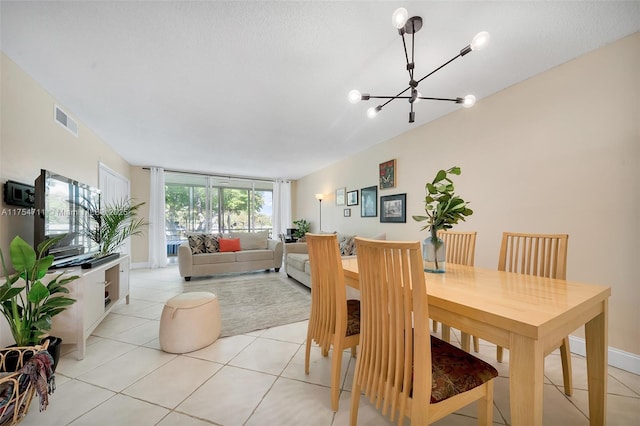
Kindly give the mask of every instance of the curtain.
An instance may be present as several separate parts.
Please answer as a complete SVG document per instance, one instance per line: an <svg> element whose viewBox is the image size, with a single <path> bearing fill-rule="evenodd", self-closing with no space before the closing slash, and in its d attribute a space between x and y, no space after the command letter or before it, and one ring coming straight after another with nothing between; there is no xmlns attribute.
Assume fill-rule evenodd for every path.
<svg viewBox="0 0 640 426"><path fill-rule="evenodd" d="M166 267L167 263L167 247L165 225L165 185L164 172L163 168L150 167L150 186L149 227L149 267L152 268Z"/></svg>
<svg viewBox="0 0 640 426"><path fill-rule="evenodd" d="M291 227L292 222L291 193L291 182L284 180L275 180L273 188L273 216L272 220L273 226L272 238L277 239L280 233L286 233L287 228Z"/></svg>

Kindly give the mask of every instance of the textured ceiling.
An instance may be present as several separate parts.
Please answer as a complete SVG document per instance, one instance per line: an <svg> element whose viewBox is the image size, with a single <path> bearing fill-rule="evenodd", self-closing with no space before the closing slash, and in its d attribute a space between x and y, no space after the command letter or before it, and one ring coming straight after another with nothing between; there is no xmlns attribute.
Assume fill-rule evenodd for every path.
<svg viewBox="0 0 640 426"><path fill-rule="evenodd" d="M481 103L482 98L627 35L640 30L640 2L599 1L489 2L365 2L187 1L25 2L1 1L1 49L60 102L71 115L83 122L131 164L219 174L268 178L298 178L460 108L450 103L422 101L416 108L416 123L408 124L409 104L397 99L371 121L365 114L374 101L351 105L346 96L350 89L384 95L396 94L408 85L401 39L391 24L391 14L400 5L423 18L424 26L416 36L416 77L420 77L459 53L479 30L491 32L491 43L487 49L464 56L419 84L422 96L455 97L473 93Z"/></svg>

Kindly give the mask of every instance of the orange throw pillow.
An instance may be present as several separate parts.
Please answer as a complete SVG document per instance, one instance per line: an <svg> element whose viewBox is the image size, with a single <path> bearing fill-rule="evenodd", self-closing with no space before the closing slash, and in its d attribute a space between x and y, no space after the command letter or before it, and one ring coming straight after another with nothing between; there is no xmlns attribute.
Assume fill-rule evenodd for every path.
<svg viewBox="0 0 640 426"><path fill-rule="evenodd" d="M219 243L219 251L222 252L231 252L240 251L241 249L240 240L239 238L235 238L229 239L220 238L218 239Z"/></svg>

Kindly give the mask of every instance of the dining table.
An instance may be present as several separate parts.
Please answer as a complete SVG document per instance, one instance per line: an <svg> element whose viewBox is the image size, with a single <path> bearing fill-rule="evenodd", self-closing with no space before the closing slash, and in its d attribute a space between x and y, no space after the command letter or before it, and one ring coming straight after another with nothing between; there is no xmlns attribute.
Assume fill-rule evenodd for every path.
<svg viewBox="0 0 640 426"><path fill-rule="evenodd" d="M590 425L604 425L606 421L608 346L608 301L612 288L602 285L590 284L447 263L445 273L425 273L430 318L503 347L509 349L509 383L511 420L513 425L543 425L544 358L562 339L584 325L588 384L589 416ZM357 256L342 260L346 285L359 289L359 280Z"/></svg>

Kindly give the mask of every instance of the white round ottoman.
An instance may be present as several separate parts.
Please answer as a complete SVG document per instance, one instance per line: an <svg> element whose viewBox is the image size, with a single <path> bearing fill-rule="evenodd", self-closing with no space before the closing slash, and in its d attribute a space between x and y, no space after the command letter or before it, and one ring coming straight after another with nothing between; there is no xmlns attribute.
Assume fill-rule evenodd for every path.
<svg viewBox="0 0 640 426"><path fill-rule="evenodd" d="M162 350L171 353L184 353L193 351L210 345L219 337L221 329L220 313L218 300L215 294L208 292L191 292L178 295L170 299L165 303L160 322L159 341Z"/></svg>

